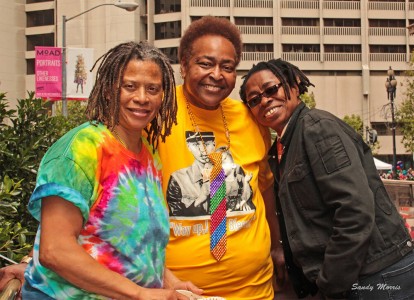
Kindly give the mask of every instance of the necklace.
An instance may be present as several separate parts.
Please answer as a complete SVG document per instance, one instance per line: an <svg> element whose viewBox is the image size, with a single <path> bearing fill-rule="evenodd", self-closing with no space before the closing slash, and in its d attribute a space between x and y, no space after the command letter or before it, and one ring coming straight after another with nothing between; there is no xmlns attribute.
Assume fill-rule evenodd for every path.
<svg viewBox="0 0 414 300"><path fill-rule="evenodd" d="M201 139L202 144L204 148L206 155L208 155L206 146L197 124L195 120L195 116L190 108L189 102L186 97L184 93L183 93L186 104L187 110L193 127L196 132L198 132ZM220 107L221 115L225 131L226 141L227 139L227 145L225 148L220 150L220 152L226 152L230 147L230 134L225 116L223 110L221 103L219 107Z"/></svg>
<svg viewBox="0 0 414 300"><path fill-rule="evenodd" d="M138 153L140 152L142 147L142 143L141 140L139 140L137 146L138 144L137 150L131 149L133 148L128 148L127 144L126 143L120 136L116 130L114 129L112 132L114 136L123 146L125 148L130 151Z"/></svg>
<svg viewBox="0 0 414 300"><path fill-rule="evenodd" d="M123 140L119 135L115 129L112 131L112 132L116 139L127 149L127 148L126 144Z"/></svg>

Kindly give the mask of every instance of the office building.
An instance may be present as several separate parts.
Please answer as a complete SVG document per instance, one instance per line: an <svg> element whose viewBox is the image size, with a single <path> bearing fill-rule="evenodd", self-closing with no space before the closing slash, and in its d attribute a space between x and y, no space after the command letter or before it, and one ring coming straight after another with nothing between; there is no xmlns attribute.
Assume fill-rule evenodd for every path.
<svg viewBox="0 0 414 300"><path fill-rule="evenodd" d="M414 23L414 0L363 0L359 1L303 0L162 0L148 1L138 0L139 8L134 12L128 12L109 5L97 8L67 23L67 47L83 47L94 48L96 58L120 41L146 39L164 51L173 61L177 76L177 82L180 83L177 61L177 52L180 38L186 27L193 21L205 15L212 15L227 18L236 24L241 31L244 44L241 64L238 68L238 81L232 97L237 98L241 78L255 62L280 57L295 64L305 72L316 87L310 90L314 95L317 108L325 109L342 118L346 115L360 115L365 125L378 131L380 146L377 156L387 161L392 162L391 110L385 86L389 67L393 68L398 83L395 98L396 106L404 100L405 80L404 71L408 69L414 42L414 37L409 34L408 25ZM114 3L110 0L15 0L14 3L0 3L0 21L8 27L1 26L2 34L12 41L11 45L1 44L0 59L8 64L0 69L0 90L11 89L10 95L24 97L23 90L34 90L34 45L61 45L61 23L63 14L69 17L103 3ZM396 146L397 158L412 163L412 153L405 153L397 126Z"/></svg>

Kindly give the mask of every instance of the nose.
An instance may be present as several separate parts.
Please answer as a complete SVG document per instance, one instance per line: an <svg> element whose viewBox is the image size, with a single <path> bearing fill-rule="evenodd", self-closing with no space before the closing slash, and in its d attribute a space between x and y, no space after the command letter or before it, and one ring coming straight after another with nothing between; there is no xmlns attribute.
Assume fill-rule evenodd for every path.
<svg viewBox="0 0 414 300"><path fill-rule="evenodd" d="M210 74L211 77L216 80L220 80L222 78L222 74L221 69L219 65L216 65L212 70Z"/></svg>
<svg viewBox="0 0 414 300"><path fill-rule="evenodd" d="M267 96L263 94L261 97L260 103L262 106L266 106L269 103L273 101L272 95L271 94L268 98Z"/></svg>
<svg viewBox="0 0 414 300"><path fill-rule="evenodd" d="M141 104L145 104L149 102L149 100L146 93L145 88L141 87L137 89L136 90L133 95L133 101Z"/></svg>

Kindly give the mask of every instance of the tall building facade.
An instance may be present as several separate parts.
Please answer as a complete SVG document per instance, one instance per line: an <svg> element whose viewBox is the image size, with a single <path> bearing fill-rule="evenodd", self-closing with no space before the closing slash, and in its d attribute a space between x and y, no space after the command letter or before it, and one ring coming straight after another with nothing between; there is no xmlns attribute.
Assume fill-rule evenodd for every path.
<svg viewBox="0 0 414 300"><path fill-rule="evenodd" d="M414 36L410 36L407 26L414 23L414 0L335 0L146 0L138 0L139 8L136 12L126 12L109 5L97 8L67 23L67 47L86 47L95 49L95 59L120 41L147 39L151 43L160 48L170 57L177 75L176 82L180 83L177 55L180 37L191 22L205 15L212 15L226 18L235 23L242 33L243 45L242 61L238 68L238 78L236 87L231 96L237 99L242 77L255 62L280 57L293 63L303 70L316 86L309 91L314 94L317 108L325 109L342 118L346 115L359 115L366 126L378 130L380 146L377 155L388 162L392 161L391 109L385 86L389 66L394 70L398 83L395 98L396 107L405 99L404 71L408 69L414 45ZM21 84L10 83L10 88L23 92L34 89L34 46L61 45L62 14L70 17L104 3L113 3L113 0L16 0L12 3L0 3L0 20L13 23L13 30L7 30L3 25L0 30L13 41L12 51L16 68L0 69L0 81L5 82L10 71ZM398 158L412 164L412 153L405 153L397 126L396 146ZM0 48L1 61L8 59L3 44ZM25 33L16 38L19 32ZM26 21L20 20L25 15ZM0 90L5 90L2 84Z"/></svg>

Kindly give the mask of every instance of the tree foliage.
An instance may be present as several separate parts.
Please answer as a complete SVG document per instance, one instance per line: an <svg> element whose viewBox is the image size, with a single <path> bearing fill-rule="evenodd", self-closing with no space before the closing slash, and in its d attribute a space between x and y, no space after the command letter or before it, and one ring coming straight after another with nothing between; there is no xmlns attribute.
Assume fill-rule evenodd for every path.
<svg viewBox="0 0 414 300"><path fill-rule="evenodd" d="M60 115L52 117L48 109L50 103L34 97L34 93L30 92L27 99L18 99L16 109L10 109L5 93L0 93L0 254L4 255L13 260L18 260L28 252L33 241L34 233L38 224L27 211L27 203L35 186L38 167L43 156L49 147L60 137L70 129L86 120L83 113L84 107L81 103L74 102L68 105L69 117L65 118Z"/></svg>
<svg viewBox="0 0 414 300"><path fill-rule="evenodd" d="M362 137L363 133L363 123L362 118L358 115L352 114L351 116L345 115L343 119L343 121L349 125L353 128L354 128L356 132L358 132Z"/></svg>
<svg viewBox="0 0 414 300"><path fill-rule="evenodd" d="M397 123L400 127L403 136L402 141L405 148L408 152L414 152L414 62L413 57L410 62L410 67L405 73L405 82L406 90L404 95L405 97L404 101L398 106L395 114Z"/></svg>
<svg viewBox="0 0 414 300"><path fill-rule="evenodd" d="M300 96L300 98L305 104L308 108L312 109L316 107L316 103L314 93L312 92L310 93L305 93Z"/></svg>
<svg viewBox="0 0 414 300"><path fill-rule="evenodd" d="M364 135L364 125L361 116L353 114L351 116L347 115L344 116L343 121L353 128L354 128L356 132L360 134L365 142L370 145L372 152L375 154L378 150L380 146L378 141L373 144L370 144L367 140L367 139Z"/></svg>

